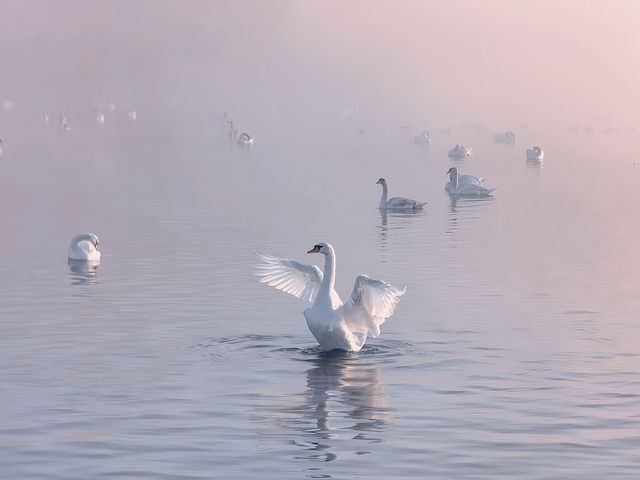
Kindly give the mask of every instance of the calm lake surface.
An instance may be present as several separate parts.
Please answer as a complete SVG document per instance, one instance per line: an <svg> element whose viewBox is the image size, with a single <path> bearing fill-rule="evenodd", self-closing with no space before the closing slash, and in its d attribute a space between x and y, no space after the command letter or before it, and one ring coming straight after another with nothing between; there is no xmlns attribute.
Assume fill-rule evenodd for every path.
<svg viewBox="0 0 640 480"><path fill-rule="evenodd" d="M340 125L321 139L305 131L295 138L266 122L255 129L256 144L250 152L229 146L219 118L187 120L161 129L140 111L136 122L110 116L100 129L88 121L62 133L53 125L15 126L3 119L4 155L0 162L0 447L1 478L93 479L106 478L166 479L433 478L479 479L636 478L640 475L640 266L637 199L638 167L621 137L602 144L583 134L560 132L551 139L524 130L514 148L492 143L492 129L454 129L451 135L435 132L430 150L413 144L412 134L390 126L367 128L364 135ZM304 253L320 241L333 243L337 254L337 289L344 298L350 293L356 274L365 273L408 289L395 314L358 354L320 354L302 316L305 303L259 283L252 271L255 250L317 264L322 258ZM496 190L492 199L451 201L443 189L451 165L483 177ZM99 234L103 259L96 271L67 265L66 248L72 236L85 230ZM381 194L377 178L386 177L391 193L429 202L423 214L381 214L376 208ZM523 150L538 142L546 152L543 168L527 166ZM474 146L473 158L453 163L445 154L457 142Z"/></svg>

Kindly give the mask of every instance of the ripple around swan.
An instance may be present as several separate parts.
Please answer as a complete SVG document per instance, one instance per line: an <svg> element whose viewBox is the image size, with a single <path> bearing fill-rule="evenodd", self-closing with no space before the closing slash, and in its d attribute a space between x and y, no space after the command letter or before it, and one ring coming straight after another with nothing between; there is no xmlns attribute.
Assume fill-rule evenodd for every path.
<svg viewBox="0 0 640 480"><path fill-rule="evenodd" d="M338 350L324 351L318 345L306 347L282 346L282 342L292 345L303 343L307 340L288 335L275 336L250 334L232 337L213 338L208 341L194 345L196 349L201 350L205 356L214 361L222 361L237 354L243 354L249 351L253 351L262 358L282 357L297 361L307 361L319 358L335 359L347 361L354 358L382 358L386 359L408 355L421 355L427 353L426 349L408 342L400 340L375 340L365 344L360 352L347 352Z"/></svg>

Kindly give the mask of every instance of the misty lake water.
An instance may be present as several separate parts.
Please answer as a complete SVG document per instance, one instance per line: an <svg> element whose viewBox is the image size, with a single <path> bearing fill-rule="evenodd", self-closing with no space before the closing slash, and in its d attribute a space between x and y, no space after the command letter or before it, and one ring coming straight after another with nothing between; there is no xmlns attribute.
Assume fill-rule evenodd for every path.
<svg viewBox="0 0 640 480"><path fill-rule="evenodd" d="M435 131L432 148L422 148L396 126L369 127L359 136L354 126L335 125L320 138L303 131L293 139L283 128L255 128L256 145L249 151L229 147L219 118L188 122L161 132L140 110L137 122L108 118L103 127L77 124L68 132L38 124L30 130L3 123L4 154L0 164L0 400L0 461L3 478L87 479L108 478L180 479L203 478L454 478L458 479L637 478L640 470L640 327L638 320L640 273L637 198L638 166L624 147L608 155L591 148L587 135L560 131L552 140L521 132L516 147L492 144L492 129L453 129L451 136ZM321 240L335 245L337 256L337 288L343 298L350 293L356 274L365 273L408 289L395 314L360 353L320 354L303 318L304 303L259 283L253 273L254 250L319 264L321 258L304 253ZM443 190L449 166L483 177L496 191L493 199L452 201ZM65 251L72 236L88 230L100 236L103 259L96 271L69 267ZM430 202L418 215L379 212L380 176L387 178L391 193ZM460 141L474 146L474 157L462 162L449 161L445 152ZM540 142L546 153L544 168L527 166L523 149Z"/></svg>

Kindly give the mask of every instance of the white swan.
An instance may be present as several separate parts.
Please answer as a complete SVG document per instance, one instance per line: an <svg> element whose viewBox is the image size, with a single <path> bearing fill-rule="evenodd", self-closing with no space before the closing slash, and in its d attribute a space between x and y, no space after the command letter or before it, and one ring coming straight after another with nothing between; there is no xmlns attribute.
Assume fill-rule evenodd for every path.
<svg viewBox="0 0 640 480"><path fill-rule="evenodd" d="M95 118L96 124L101 125L105 123L105 116L101 112L97 111L96 112Z"/></svg>
<svg viewBox="0 0 640 480"><path fill-rule="evenodd" d="M344 304L334 288L336 260L334 249L329 243L319 243L306 253L322 253L325 257L324 273L315 265L309 265L285 258L270 256L255 252L262 263L256 266L260 281L299 298L314 303L303 312L309 329L324 351L339 349L349 351L358 351L363 347L367 336L379 336L380 326L394 313L399 297L405 293L406 288L400 289L385 282L361 275L356 278L353 292Z"/></svg>
<svg viewBox="0 0 640 480"><path fill-rule="evenodd" d="M101 254L98 248L99 246L99 239L95 234L89 233L84 233L75 236L71 241L68 250L68 259L73 260L78 260L93 261L100 260Z"/></svg>
<svg viewBox="0 0 640 480"><path fill-rule="evenodd" d="M526 157L528 161L542 163L544 157L544 153L542 149L538 146L534 146L526 150Z"/></svg>
<svg viewBox="0 0 640 480"><path fill-rule="evenodd" d="M503 134L494 135L494 142L496 143L500 143L514 145L516 142L516 135L513 131L508 131Z"/></svg>
<svg viewBox="0 0 640 480"><path fill-rule="evenodd" d="M425 129L422 133L414 137L414 144L430 145L431 143L431 138L429 132Z"/></svg>
<svg viewBox="0 0 640 480"><path fill-rule="evenodd" d="M461 159L466 158L471 156L473 148L458 144L448 152L448 156L452 158Z"/></svg>
<svg viewBox="0 0 640 480"><path fill-rule="evenodd" d="M427 202L418 202L414 200L402 197L394 197L388 200L387 201L388 193L388 186L386 181L384 178L380 178L376 183L382 185L383 190L379 205L379 209L392 209L415 210L423 209Z"/></svg>
<svg viewBox="0 0 640 480"><path fill-rule="evenodd" d="M247 133L241 133L238 138L237 140L237 144L241 146L245 146L247 147L252 145L254 141L252 137Z"/></svg>
<svg viewBox="0 0 640 480"><path fill-rule="evenodd" d="M451 167L446 173L449 174L450 180L445 186L445 191L451 195L460 196L489 196L494 189L489 189L483 186L483 178L470 175L459 175L457 170L455 167Z"/></svg>
<svg viewBox="0 0 640 480"><path fill-rule="evenodd" d="M2 145L2 141L0 138L0 157L2 157L4 152L3 151Z"/></svg>
<svg viewBox="0 0 640 480"><path fill-rule="evenodd" d="M137 119L137 115L136 111L132 110L131 110L127 112L127 116L130 117L128 118L134 121Z"/></svg>

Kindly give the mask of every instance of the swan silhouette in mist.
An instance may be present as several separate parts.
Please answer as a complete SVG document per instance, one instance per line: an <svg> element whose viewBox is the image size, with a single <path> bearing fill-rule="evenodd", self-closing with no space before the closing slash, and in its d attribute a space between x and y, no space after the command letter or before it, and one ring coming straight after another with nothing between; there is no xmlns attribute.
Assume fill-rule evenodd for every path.
<svg viewBox="0 0 640 480"><path fill-rule="evenodd" d="M529 162L535 162L542 163L544 157L544 153L542 149L538 146L536 145L526 150L526 157Z"/></svg>
<svg viewBox="0 0 640 480"><path fill-rule="evenodd" d="M85 233L74 236L68 248L68 260L95 261L99 261L101 257L101 254L99 250L99 239L95 234L89 233Z"/></svg>
<svg viewBox="0 0 640 480"><path fill-rule="evenodd" d="M379 205L380 209L412 210L421 210L427 202L418 202L414 200L402 197L394 197L390 199L387 199L388 195L388 184L384 178L380 178L376 183L381 185L383 189Z"/></svg>
<svg viewBox="0 0 640 480"><path fill-rule="evenodd" d="M324 274L316 265L305 264L289 259L255 253L261 262L256 268L260 281L299 298L312 302L312 306L303 312L309 329L318 342L322 350L328 351L337 349L349 351L360 351L369 335L375 337L380 334L380 327L394 312L399 299L406 291L382 281L363 275L357 277L350 297L343 303L334 288L335 280L336 258L333 246L327 243L319 243L306 253L319 253L325 256Z"/></svg>
<svg viewBox="0 0 640 480"><path fill-rule="evenodd" d="M471 156L472 152L472 148L463 145L457 144L453 149L449 150L448 155L450 158L459 159L463 159Z"/></svg>

